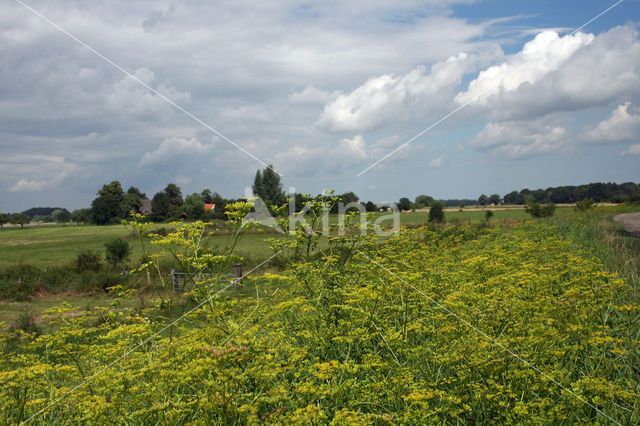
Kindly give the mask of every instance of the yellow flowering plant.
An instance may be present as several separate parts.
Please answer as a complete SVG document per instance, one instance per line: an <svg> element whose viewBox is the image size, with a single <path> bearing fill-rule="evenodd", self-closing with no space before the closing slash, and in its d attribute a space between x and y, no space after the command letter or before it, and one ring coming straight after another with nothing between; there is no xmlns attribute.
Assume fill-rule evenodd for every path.
<svg viewBox="0 0 640 426"><path fill-rule="evenodd" d="M67 304L49 312L55 327L51 333L37 337L25 335L10 343L11 333L1 334L6 355L0 358L0 423L13 424L32 419L38 423L237 424L567 424L640 423L639 336L640 311L627 281L611 271L570 233L561 234L552 222L530 221L515 225L468 225L407 229L383 241L360 235L355 221L348 226L352 231L310 251L309 259L299 258L283 271L272 271L247 282L236 295L214 299L212 311L188 313L171 334L142 313L110 316L103 310L106 320L78 314ZM195 272L215 269L216 263L202 247L203 225L192 223L159 245ZM304 254L309 240L299 240Z"/></svg>

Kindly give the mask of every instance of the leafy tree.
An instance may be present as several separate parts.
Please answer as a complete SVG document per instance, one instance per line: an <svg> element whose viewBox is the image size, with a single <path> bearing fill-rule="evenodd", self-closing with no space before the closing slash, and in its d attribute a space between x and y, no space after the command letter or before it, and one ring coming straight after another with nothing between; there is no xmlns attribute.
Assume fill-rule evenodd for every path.
<svg viewBox="0 0 640 426"><path fill-rule="evenodd" d="M146 194L142 192L139 188L132 186L131 185L127 191L127 194L131 194L136 195L141 199L146 199Z"/></svg>
<svg viewBox="0 0 640 426"><path fill-rule="evenodd" d="M211 220L215 219L220 220L226 220L227 218L225 211L227 203L227 200L225 199L217 193L214 192L212 195L211 202L207 204L215 204L214 211L207 211L203 217L207 220Z"/></svg>
<svg viewBox="0 0 640 426"><path fill-rule="evenodd" d="M299 212L303 210L305 204L313 199L310 194L305 194L295 193L293 194L289 194L289 200L292 195L294 196L294 204L295 212Z"/></svg>
<svg viewBox="0 0 640 426"><path fill-rule="evenodd" d="M142 197L137 193L128 191L124 196L120 204L121 218L129 218L131 211L138 213L142 205Z"/></svg>
<svg viewBox="0 0 640 426"><path fill-rule="evenodd" d="M503 199L505 204L517 204L518 202L518 191L513 191L505 195Z"/></svg>
<svg viewBox="0 0 640 426"><path fill-rule="evenodd" d="M496 194L492 194L488 199L488 203L491 204L495 205L499 205L501 200L500 195Z"/></svg>
<svg viewBox="0 0 640 426"><path fill-rule="evenodd" d="M546 191L550 193L550 200L555 203L570 203L574 201L572 195L570 187L560 187L556 188L550 188Z"/></svg>
<svg viewBox="0 0 640 426"><path fill-rule="evenodd" d="M202 218L204 215L204 203L200 195L196 193L194 193L186 197L184 204L184 209L189 219L197 220Z"/></svg>
<svg viewBox="0 0 640 426"><path fill-rule="evenodd" d="M256 173L252 187L253 194L261 198L266 202L266 201L263 196L265 193L265 191L263 183L262 173L260 169L256 171Z"/></svg>
<svg viewBox="0 0 640 426"><path fill-rule="evenodd" d="M418 208L422 208L430 206L433 202L435 200L431 197L427 195L419 195L419 196L415 198L415 204Z"/></svg>
<svg viewBox="0 0 640 426"><path fill-rule="evenodd" d="M151 214L152 220L160 222L166 220L169 215L169 210L171 206L170 202L169 197L166 192L162 191L155 194L152 200L152 212Z"/></svg>
<svg viewBox="0 0 640 426"><path fill-rule="evenodd" d="M377 211L377 207L376 204L371 201L367 201L365 205L365 210L368 212L373 212Z"/></svg>
<svg viewBox="0 0 640 426"><path fill-rule="evenodd" d="M342 201L343 204L353 203L357 203L359 201L359 197L353 192L348 192L340 195L339 197Z"/></svg>
<svg viewBox="0 0 640 426"><path fill-rule="evenodd" d="M273 166L271 164L261 172L258 170L255 177L253 187L252 187L254 194L258 196L270 207L278 207L286 203L286 197L283 191L279 175L273 170Z"/></svg>
<svg viewBox="0 0 640 426"><path fill-rule="evenodd" d="M47 216L51 216L54 211L63 209L60 207L35 207L24 211L22 213L26 214L33 220L38 220L37 217L43 218Z"/></svg>
<svg viewBox="0 0 640 426"><path fill-rule="evenodd" d="M52 217L53 215L54 220L59 223L65 224L71 220L71 214L68 210L64 209L60 210L58 210L54 211Z"/></svg>
<svg viewBox="0 0 640 426"><path fill-rule="evenodd" d="M488 197L484 194L482 194L478 199L478 204L482 206L487 205L488 203Z"/></svg>
<svg viewBox="0 0 640 426"><path fill-rule="evenodd" d="M347 204L352 203L358 203L359 199L359 198L355 193L351 192L347 192L338 196L339 199L342 204L346 206ZM331 206L330 212L333 213L338 213L339 209L339 207L338 203L336 203Z"/></svg>
<svg viewBox="0 0 640 426"><path fill-rule="evenodd" d="M20 214L15 214L10 216L9 220L11 224L18 225L20 225L22 229L26 223L27 224L30 223L31 219L28 215L23 213L18 213Z"/></svg>
<svg viewBox="0 0 640 426"><path fill-rule="evenodd" d="M640 205L640 193L635 193L637 194L628 195L630 196L625 197L624 202L633 205Z"/></svg>
<svg viewBox="0 0 640 426"><path fill-rule="evenodd" d="M411 202L408 198L404 197L402 199L401 197L398 203L398 208L401 212L402 211L410 210L412 206L411 203Z"/></svg>
<svg viewBox="0 0 640 426"><path fill-rule="evenodd" d="M214 193L209 189L204 189L200 194L201 200L202 198L203 203L210 204L211 204L215 203L214 199L217 195L219 197L218 193Z"/></svg>
<svg viewBox="0 0 640 426"><path fill-rule="evenodd" d="M74 210L71 214L71 220L77 224L82 223L90 223L92 219L92 209L86 208L84 209L78 209Z"/></svg>
<svg viewBox="0 0 640 426"><path fill-rule="evenodd" d="M121 210L120 205L124 197L124 193L120 184L117 180L103 186L97 193L98 197L92 201L92 208L93 222L98 225L103 225L117 222L121 217Z"/></svg>
<svg viewBox="0 0 640 426"><path fill-rule="evenodd" d="M1 213L0 216L0 228L2 228L4 224L8 223L10 218L9 219L9 215L4 213Z"/></svg>
<svg viewBox="0 0 640 426"><path fill-rule="evenodd" d="M430 208L428 217L428 221L431 222L443 222L444 220L444 215L443 206L441 202L437 201L438 202L433 202Z"/></svg>
<svg viewBox="0 0 640 426"><path fill-rule="evenodd" d="M183 200L181 190L176 184L169 183L164 191L167 195L169 199L170 206L183 206Z"/></svg>

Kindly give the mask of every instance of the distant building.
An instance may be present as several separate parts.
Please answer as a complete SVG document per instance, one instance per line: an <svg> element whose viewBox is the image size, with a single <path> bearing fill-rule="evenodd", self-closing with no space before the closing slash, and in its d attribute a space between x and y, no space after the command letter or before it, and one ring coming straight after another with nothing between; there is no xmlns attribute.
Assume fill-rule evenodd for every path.
<svg viewBox="0 0 640 426"><path fill-rule="evenodd" d="M152 201L148 199L142 199L141 202L140 213L143 215L147 216L151 215L152 209Z"/></svg>
<svg viewBox="0 0 640 426"><path fill-rule="evenodd" d="M209 204L205 203L204 206L204 211L213 211L215 207L215 204Z"/></svg>

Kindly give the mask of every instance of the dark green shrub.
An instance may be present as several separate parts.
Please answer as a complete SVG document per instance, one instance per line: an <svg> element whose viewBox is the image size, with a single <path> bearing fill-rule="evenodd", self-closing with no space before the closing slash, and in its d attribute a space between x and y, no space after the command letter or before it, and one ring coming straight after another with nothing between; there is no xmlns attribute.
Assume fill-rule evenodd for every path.
<svg viewBox="0 0 640 426"><path fill-rule="evenodd" d="M113 272L107 271L102 271L101 273L91 275L91 280L87 281L85 289L88 290L96 290L101 289L108 293L108 288L113 286L125 284L127 280L127 276Z"/></svg>
<svg viewBox="0 0 640 426"><path fill-rule="evenodd" d="M576 208L581 212L587 211L588 210L593 207L594 203L595 204L594 200L590 198L586 198L576 203Z"/></svg>
<svg viewBox="0 0 640 426"><path fill-rule="evenodd" d="M444 214L443 207L442 203L438 202L434 202L431 206L429 212L428 221L431 222L443 222L444 220Z"/></svg>
<svg viewBox="0 0 640 426"><path fill-rule="evenodd" d="M131 250L128 242L120 238L116 238L108 241L104 244L106 251L106 258L109 263L114 267L117 265L122 263L127 260L130 254Z"/></svg>
<svg viewBox="0 0 640 426"><path fill-rule="evenodd" d="M549 203L545 205L540 205L539 203L535 202L531 199L528 199L526 205L525 211L530 214L534 217L538 218L545 217L549 217L553 216L556 207L554 203Z"/></svg>
<svg viewBox="0 0 640 426"><path fill-rule="evenodd" d="M634 193L636 194L632 194L626 197L625 202L632 205L640 205L640 193Z"/></svg>
<svg viewBox="0 0 640 426"><path fill-rule="evenodd" d="M487 222L493 217L494 213L492 210L486 210L485 213L485 219Z"/></svg>
<svg viewBox="0 0 640 426"><path fill-rule="evenodd" d="M29 333L33 333L37 335L40 335L42 331L35 321L34 314L24 308L18 315L14 324L10 327L10 331L14 331L19 330Z"/></svg>
<svg viewBox="0 0 640 426"><path fill-rule="evenodd" d="M152 230L151 233L163 236L167 236L170 233L174 232L175 230L174 228L160 227L160 228Z"/></svg>
<svg viewBox="0 0 640 426"><path fill-rule="evenodd" d="M74 288L75 282L74 282L77 278L77 274L66 265L64 266L48 266L41 271L40 276L40 282L43 288L54 293L57 293Z"/></svg>
<svg viewBox="0 0 640 426"><path fill-rule="evenodd" d="M10 299L18 301L27 301L37 292L40 287L41 271L37 268L31 265L23 264L19 264L21 265L0 269L0 298L5 299Z"/></svg>
<svg viewBox="0 0 640 426"><path fill-rule="evenodd" d="M99 271L102 267L102 263L101 256L97 253L93 251L89 250L85 250L78 253L76 260L76 269L78 272L91 271Z"/></svg>

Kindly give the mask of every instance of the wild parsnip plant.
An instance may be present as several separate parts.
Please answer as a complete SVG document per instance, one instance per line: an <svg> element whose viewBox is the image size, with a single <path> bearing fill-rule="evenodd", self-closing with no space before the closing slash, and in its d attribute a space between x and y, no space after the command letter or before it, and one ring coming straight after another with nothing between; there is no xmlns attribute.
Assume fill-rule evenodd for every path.
<svg viewBox="0 0 640 426"><path fill-rule="evenodd" d="M495 224L411 229L380 242L355 232L333 239L314 255L300 257L283 272L246 280L242 296L217 298L207 312L190 314L172 337L163 335L149 342L39 414L37 423L122 423L145 424L211 423L322 424L450 424L471 423L522 424L609 423L636 424L640 423L639 337L640 307L631 301L628 282L610 271L570 233L544 222L532 221L513 226ZM23 333L0 335L7 352L0 360L0 423L18 423L31 417L153 332L154 324L142 313L126 316L106 312L103 322L70 315L66 305L50 313L59 324L58 331L39 337ZM212 266L207 253L193 254L201 226L192 224L170 239L177 257L198 271ZM307 239L298 241L305 253ZM356 231L358 223L351 223L349 229Z"/></svg>
<svg viewBox="0 0 640 426"><path fill-rule="evenodd" d="M208 301L209 308L213 311L213 303L210 299L212 294L217 288L223 274L231 262L242 260L233 254L236 245L240 236L243 225L242 220L251 209L252 204L248 202L234 202L226 205L226 212L231 226L228 232L227 245L220 250L215 251L204 246L204 242L212 233L206 230L211 223L201 221L189 222L174 222L170 224L176 229L166 235L150 233L153 223L147 221L145 217L139 214L133 214L129 220L123 220L123 224L128 225L137 236L142 247L143 256L144 260L139 267L131 272L139 272L146 271L148 280L150 280L149 268L153 267L156 271L163 290L166 290L165 280L160 267L160 260L168 255L177 263L180 272L185 274L184 285L197 302ZM147 245L146 238L150 239L150 246Z"/></svg>

